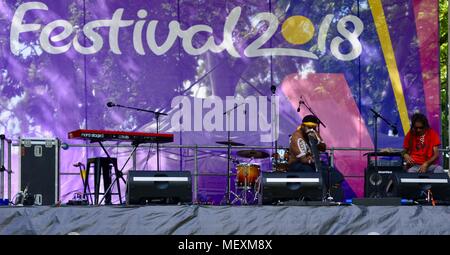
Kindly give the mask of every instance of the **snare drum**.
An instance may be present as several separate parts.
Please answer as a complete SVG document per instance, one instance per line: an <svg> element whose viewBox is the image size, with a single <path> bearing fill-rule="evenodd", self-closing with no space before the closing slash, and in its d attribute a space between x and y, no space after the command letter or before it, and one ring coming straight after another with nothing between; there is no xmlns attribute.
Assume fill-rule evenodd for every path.
<svg viewBox="0 0 450 255"><path fill-rule="evenodd" d="M255 164L240 164L238 165L237 166L237 174L236 179L237 187L240 188L253 188L257 180L260 175L260 166Z"/></svg>

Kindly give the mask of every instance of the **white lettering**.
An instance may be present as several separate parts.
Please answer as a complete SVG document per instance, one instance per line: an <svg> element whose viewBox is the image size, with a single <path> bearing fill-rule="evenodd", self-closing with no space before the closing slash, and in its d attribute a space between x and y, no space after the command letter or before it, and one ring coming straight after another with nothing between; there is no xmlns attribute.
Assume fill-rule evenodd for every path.
<svg viewBox="0 0 450 255"><path fill-rule="evenodd" d="M225 20L222 41L218 46L215 41L213 28L207 25L201 24L193 25L185 30L181 29L180 23L174 20L169 23L167 37L163 43L158 45L156 38L157 20L147 21L148 12L142 8L137 14L139 20L122 20L124 9L120 8L114 11L111 19L103 19L90 21L81 29L82 34L77 30L74 35L74 26L69 21L60 19L50 22L42 28L43 24L24 24L24 16L28 11L35 10L48 11L48 6L40 2L31 2L20 4L13 15L10 36L10 48L12 53L17 56L20 54L20 34L28 32L39 32L39 42L42 49L50 54L61 54L67 52L73 44L74 50L82 54L94 54L103 49L104 40L97 29L103 27L109 28L108 42L111 52L118 55L122 54L119 43L119 37L120 31L134 24L132 42L133 47L138 55L147 55L144 47L143 38L144 29L148 49L154 54L159 56L168 52L179 38L184 51L191 55L200 55L207 52L220 53L226 50L230 56L237 58L242 57L235 47L233 34L237 26L241 13L241 7L234 7ZM291 48L262 48L275 34L279 27L279 20L274 14L267 12L255 14L252 24L254 29L261 22L267 23L267 30L245 48L243 54L247 57L288 56L307 58L317 60L318 56L309 51ZM350 61L358 57L362 51L362 46L358 39L364 28L362 21L357 16L349 15L338 21L337 29L341 36L336 37L330 42L331 53L338 59L344 61ZM319 29L318 42L318 50L323 53L326 51L325 43L333 15L331 14L325 17ZM208 37L203 44L194 46L194 37L201 33L206 33ZM339 47L346 39L351 43L352 49L349 53L341 53ZM347 22L352 22L355 28L353 32L347 30L345 26ZM63 28L57 35L50 35L58 28ZM66 39L70 38L73 34L73 38L70 42L62 43ZM79 40L84 36L82 44ZM90 41L88 46L86 40ZM239 125L238 129L243 128Z"/></svg>
<svg viewBox="0 0 450 255"><path fill-rule="evenodd" d="M187 96L178 96L172 99L171 106L173 110L171 114L171 123L173 131L195 131L199 132L208 131L234 131L237 122L237 131L251 131L263 133L260 136L262 142L272 142L278 139L279 100L277 96L272 96L272 109L271 116L267 116L267 97L261 96L257 98L253 96L242 98L227 97L224 103L220 97L213 96L205 99L197 98L192 99ZM211 109L206 113L203 117L203 109ZM224 117L226 120L226 128L223 127ZM246 124L247 120L249 124L247 129ZM235 120L235 110L237 115ZM192 105L191 100L194 101Z"/></svg>
<svg viewBox="0 0 450 255"><path fill-rule="evenodd" d="M32 10L48 10L48 6L43 3L37 2L27 2L29 3L24 3L19 6L16 11L12 19L10 34L10 49L13 54L17 56L20 55L20 50L19 46L20 44L19 37L21 33L28 32L36 31L40 29L42 25L36 24L22 24L24 20L24 16L27 11Z"/></svg>
<svg viewBox="0 0 450 255"><path fill-rule="evenodd" d="M48 53L55 54L61 54L69 50L71 46L71 42L65 45L61 46L52 46L51 41L55 43L63 40L68 38L72 34L73 30L72 24L65 20L56 20L46 25L42 31L40 35L39 39L42 49ZM55 36L50 37L50 35L55 28L60 27L64 29L62 32Z"/></svg>

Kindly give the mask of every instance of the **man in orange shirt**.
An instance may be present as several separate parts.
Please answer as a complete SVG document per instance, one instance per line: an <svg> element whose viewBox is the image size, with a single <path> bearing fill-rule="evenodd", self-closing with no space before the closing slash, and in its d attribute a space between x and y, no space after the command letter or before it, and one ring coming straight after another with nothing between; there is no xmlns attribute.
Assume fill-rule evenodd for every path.
<svg viewBox="0 0 450 255"><path fill-rule="evenodd" d="M434 130L430 128L427 118L422 113L415 113L412 117L412 127L405 137L403 147L403 157L407 165L407 171L410 173L444 173L443 168L435 162L439 156L438 148L440 144L440 140L438 135Z"/></svg>

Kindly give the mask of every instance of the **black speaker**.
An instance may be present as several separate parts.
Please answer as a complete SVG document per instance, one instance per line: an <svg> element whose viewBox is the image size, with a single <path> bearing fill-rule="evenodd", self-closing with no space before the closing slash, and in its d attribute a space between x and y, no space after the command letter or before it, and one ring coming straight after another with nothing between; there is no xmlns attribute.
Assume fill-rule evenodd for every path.
<svg viewBox="0 0 450 255"><path fill-rule="evenodd" d="M391 177L388 186L387 190L390 195L417 201L418 200L425 199L427 196L427 191L430 190L432 195L435 200L450 201L450 182L449 175L446 173L399 173L394 173Z"/></svg>
<svg viewBox="0 0 450 255"><path fill-rule="evenodd" d="M404 172L403 167L397 166L399 167L386 167L388 166L379 167L375 171L375 167L371 166L367 169L365 169L365 197L372 198L380 198L388 196L386 191L388 183L392 174L398 172Z"/></svg>
<svg viewBox="0 0 450 255"><path fill-rule="evenodd" d="M26 188L29 195L35 195L40 194L42 197L42 205L53 205L57 203L59 199L59 140L55 139L28 139L22 138L20 141L20 188L23 192Z"/></svg>
<svg viewBox="0 0 450 255"><path fill-rule="evenodd" d="M192 203L192 182L191 173L187 171L128 171L126 199L128 205L156 204L167 204L188 203Z"/></svg>
<svg viewBox="0 0 450 255"><path fill-rule="evenodd" d="M372 152L367 154L367 168L365 169L365 173L364 196L368 198L378 198L387 197L388 195L386 192L387 184L389 180L392 173L399 172L404 172L403 165L403 159L401 153L385 152L380 152L376 153Z"/></svg>
<svg viewBox="0 0 450 255"><path fill-rule="evenodd" d="M321 173L313 172L273 172L271 173L267 172L262 174L263 181L262 200L262 204L275 204L280 201L298 200L309 201L321 201L323 197L323 182Z"/></svg>

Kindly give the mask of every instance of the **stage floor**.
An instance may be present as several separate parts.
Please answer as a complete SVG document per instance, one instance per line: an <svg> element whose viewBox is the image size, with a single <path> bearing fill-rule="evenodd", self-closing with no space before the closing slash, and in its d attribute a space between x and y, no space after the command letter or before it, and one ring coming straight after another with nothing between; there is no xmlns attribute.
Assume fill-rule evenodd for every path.
<svg viewBox="0 0 450 255"><path fill-rule="evenodd" d="M64 235L74 232L84 235L134 235L138 234L153 235L213 235L217 234L226 235L266 235L353 234L361 235L374 234L450 234L450 206L444 206L341 206L205 206L192 205L188 206L151 206L133 207L105 206L95 207L91 206L79 207L75 206L55 207L0 207L0 234L5 235L17 234L46 235Z"/></svg>

